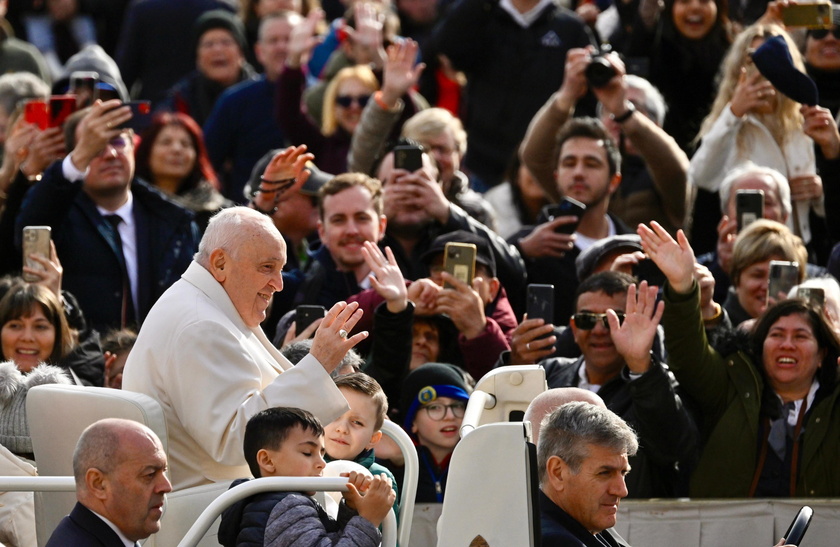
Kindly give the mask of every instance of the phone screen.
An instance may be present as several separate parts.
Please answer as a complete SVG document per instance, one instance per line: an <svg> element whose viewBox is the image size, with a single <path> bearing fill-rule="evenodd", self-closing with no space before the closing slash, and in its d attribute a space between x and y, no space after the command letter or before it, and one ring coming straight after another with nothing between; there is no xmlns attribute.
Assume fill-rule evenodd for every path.
<svg viewBox="0 0 840 547"><path fill-rule="evenodd" d="M767 298L767 306L787 298L792 288L798 284L799 280L799 266L797 262L779 261L770 261Z"/></svg>

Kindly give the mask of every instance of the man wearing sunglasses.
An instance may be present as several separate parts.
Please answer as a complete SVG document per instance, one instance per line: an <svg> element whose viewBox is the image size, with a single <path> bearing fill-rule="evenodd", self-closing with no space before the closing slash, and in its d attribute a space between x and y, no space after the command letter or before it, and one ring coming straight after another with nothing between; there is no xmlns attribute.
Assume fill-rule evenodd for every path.
<svg viewBox="0 0 840 547"><path fill-rule="evenodd" d="M66 146L72 150L63 161L53 163L29 192L16 223L17 245L24 226L47 225L52 227L52 235L63 270L63 287L74 294L91 326L100 332L129 326L138 327L156 300L185 271L197 249L198 235L191 212L167 199L134 176L134 132L121 126L132 117L130 108L113 99L93 106L70 117L65 125Z"/></svg>
<svg viewBox="0 0 840 547"><path fill-rule="evenodd" d="M623 273L608 271L592 275L579 286L575 299L575 312L569 325L582 354L579 358L550 358L539 363L545 368L548 388L577 387L597 393L609 408L628 422L639 435L641 447L638 453L630 459L632 470L626 480L631 497L671 497L685 495L680 482L696 456L697 430L677 392L677 383L667 368L651 351L664 305L656 302L657 288L644 282L637 288L632 277Z"/></svg>

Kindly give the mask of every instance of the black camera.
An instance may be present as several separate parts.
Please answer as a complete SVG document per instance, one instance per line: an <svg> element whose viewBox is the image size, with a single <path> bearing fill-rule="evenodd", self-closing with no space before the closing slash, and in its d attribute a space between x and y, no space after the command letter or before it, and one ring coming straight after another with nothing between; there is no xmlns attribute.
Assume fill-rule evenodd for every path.
<svg viewBox="0 0 840 547"><path fill-rule="evenodd" d="M617 74L615 69L606 57L611 51L610 46L604 45L597 54L593 55L590 62L585 70L585 76L590 87L597 88L602 88L608 85L611 79Z"/></svg>

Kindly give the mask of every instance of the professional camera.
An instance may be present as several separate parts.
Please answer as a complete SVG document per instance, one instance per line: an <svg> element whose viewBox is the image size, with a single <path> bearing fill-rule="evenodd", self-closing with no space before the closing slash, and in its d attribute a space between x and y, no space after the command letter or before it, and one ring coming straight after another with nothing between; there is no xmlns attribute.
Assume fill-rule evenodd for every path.
<svg viewBox="0 0 840 547"><path fill-rule="evenodd" d="M610 81L617 74L615 69L606 57L611 51L610 45L602 45L598 53L593 55L589 64L585 70L585 76L590 87L597 88L604 88Z"/></svg>

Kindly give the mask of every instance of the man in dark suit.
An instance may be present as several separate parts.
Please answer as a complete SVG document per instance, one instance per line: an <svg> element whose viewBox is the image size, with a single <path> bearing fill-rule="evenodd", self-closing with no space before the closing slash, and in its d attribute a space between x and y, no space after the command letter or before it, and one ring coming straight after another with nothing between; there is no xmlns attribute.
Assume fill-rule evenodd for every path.
<svg viewBox="0 0 840 547"><path fill-rule="evenodd" d="M140 423L119 419L103 419L89 426L82 434L75 449L73 463L76 491L78 501L71 513L61 521L47 543L47 547L122 547L146 538L160 529L160 522L166 493L173 489L166 475L167 459L161 443L153 431Z"/></svg>
<svg viewBox="0 0 840 547"><path fill-rule="evenodd" d="M606 547L626 547L624 540L611 528L615 525L619 501L627 495L624 477L629 470L628 458L637 452L638 443L635 433L622 419L608 409L585 402L570 402L554 410L543 422L538 441L538 463L540 479L540 514L543 546Z"/></svg>
<svg viewBox="0 0 840 547"><path fill-rule="evenodd" d="M63 288L75 295L91 326L102 332L114 328L140 325L157 298L185 271L197 249L198 232L192 220L192 213L170 200L157 190L134 176L134 152L133 131L119 127L132 117L131 110L116 99L93 105L86 114L80 113L70 118L65 126L66 145L73 151L62 161L52 164L29 192L18 216L16 227L18 245L23 227L29 225L50 225L59 258L64 269Z"/></svg>

